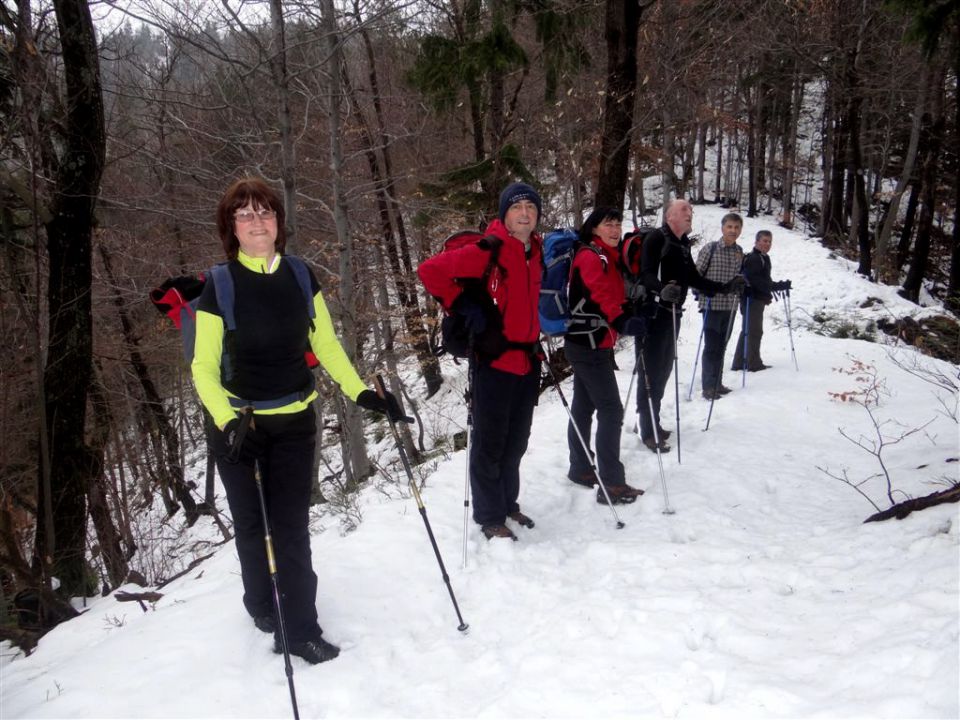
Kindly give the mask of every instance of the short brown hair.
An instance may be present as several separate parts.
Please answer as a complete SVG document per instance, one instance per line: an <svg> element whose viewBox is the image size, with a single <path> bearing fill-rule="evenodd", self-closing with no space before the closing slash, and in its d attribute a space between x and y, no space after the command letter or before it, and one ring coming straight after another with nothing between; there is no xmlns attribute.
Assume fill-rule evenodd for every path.
<svg viewBox="0 0 960 720"><path fill-rule="evenodd" d="M286 240L285 233L285 213L283 204L279 196L263 179L255 177L244 177L231 184L222 197L217 208L217 221L218 231L227 259L231 260L236 259L239 248L239 242L234 232L234 212L250 203L256 209L271 209L276 212L277 234L275 245L275 251L281 254L285 251Z"/></svg>

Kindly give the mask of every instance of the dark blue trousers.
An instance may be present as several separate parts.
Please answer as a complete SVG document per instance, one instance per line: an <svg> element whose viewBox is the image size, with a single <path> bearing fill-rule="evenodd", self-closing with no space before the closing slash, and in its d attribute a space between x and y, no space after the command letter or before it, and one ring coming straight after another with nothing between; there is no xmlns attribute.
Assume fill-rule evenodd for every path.
<svg viewBox="0 0 960 720"><path fill-rule="evenodd" d="M316 608L317 577L313 570L310 545L309 514L316 429L315 411L312 407L300 413L272 415L256 415L254 421L258 430L267 440L266 454L260 465L277 566L284 617L289 639L295 642L315 639L321 633ZM222 433L213 431L211 443L232 516L236 547L240 562L244 592L243 602L250 616L274 614L274 602L265 549L265 532L252 465L228 463L224 457L227 451Z"/></svg>
<svg viewBox="0 0 960 720"><path fill-rule="evenodd" d="M648 325L648 335L636 348L637 355L643 347L643 355L650 386L649 398L652 402L655 422L660 426L660 407L665 388L673 369L674 341L672 314L669 309L658 307L655 315ZM642 366L638 370L637 408L640 422L642 440L652 440L654 436ZM682 310L677 310L677 327L679 332Z"/></svg>
<svg viewBox="0 0 960 720"><path fill-rule="evenodd" d="M704 346L702 356L702 369L701 374L703 391L711 391L718 387L722 381L723 362L731 325L731 312L727 310L708 310L706 314L703 331L704 337Z"/></svg>
<svg viewBox="0 0 960 720"><path fill-rule="evenodd" d="M498 370L482 363L472 368L473 376L474 426L471 441L470 470L474 520L481 525L504 524L508 514L518 511L519 479L519 468L522 457L526 451L539 390L540 368L539 362L534 362L530 372L522 376Z"/></svg>
<svg viewBox="0 0 960 720"><path fill-rule="evenodd" d="M588 475L591 470L591 463L577 434L578 429L586 445L590 447L593 414L597 414L597 430L594 444L599 476L605 485L621 485L625 483L624 467L619 457L623 410L615 374L613 349L592 349L569 340L564 344L565 355L573 369L573 398L571 404L571 414L576 426L568 422L569 473L571 478Z"/></svg>

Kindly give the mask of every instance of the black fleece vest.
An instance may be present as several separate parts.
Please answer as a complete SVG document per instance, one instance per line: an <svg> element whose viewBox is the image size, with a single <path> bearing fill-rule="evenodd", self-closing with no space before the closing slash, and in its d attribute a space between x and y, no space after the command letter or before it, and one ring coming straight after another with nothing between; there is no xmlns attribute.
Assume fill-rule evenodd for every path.
<svg viewBox="0 0 960 720"><path fill-rule="evenodd" d="M222 384L230 392L247 400L271 400L312 388L314 380L303 356L309 342L310 320L302 291L290 266L282 260L275 273L257 273L236 262L231 262L229 268L235 284L235 314L237 329L231 333L225 330L224 347L232 361L233 377ZM203 293L198 309L221 316L212 286ZM319 289L311 273L311 283L314 293Z"/></svg>

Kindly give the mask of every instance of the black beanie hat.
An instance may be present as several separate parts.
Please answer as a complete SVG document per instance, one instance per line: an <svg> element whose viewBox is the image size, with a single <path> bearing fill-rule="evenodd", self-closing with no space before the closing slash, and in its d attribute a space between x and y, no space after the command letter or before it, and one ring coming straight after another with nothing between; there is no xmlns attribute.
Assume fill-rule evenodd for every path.
<svg viewBox="0 0 960 720"><path fill-rule="evenodd" d="M508 186L501 194L499 200L499 220L503 221L507 211L512 205L523 200L527 200L533 203L536 207L538 215L538 222L542 214L542 202L540 196L534 188L526 183L517 182Z"/></svg>
<svg viewBox="0 0 960 720"><path fill-rule="evenodd" d="M579 240L584 243L590 243L594 234L594 230L605 220L609 218L618 220L622 220L622 212L616 208L609 206L600 206L593 210L584 222L579 231Z"/></svg>

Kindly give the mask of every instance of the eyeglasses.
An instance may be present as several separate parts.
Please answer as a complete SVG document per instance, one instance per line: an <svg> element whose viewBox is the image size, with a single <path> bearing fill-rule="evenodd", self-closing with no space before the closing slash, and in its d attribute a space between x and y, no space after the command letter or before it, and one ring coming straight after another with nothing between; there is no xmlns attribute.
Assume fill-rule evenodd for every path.
<svg viewBox="0 0 960 720"><path fill-rule="evenodd" d="M271 209L260 209L256 211L250 211L244 210L235 212L233 216L236 222L243 224L251 222L256 218L258 218L262 221L266 221L274 219L276 216L276 211Z"/></svg>

